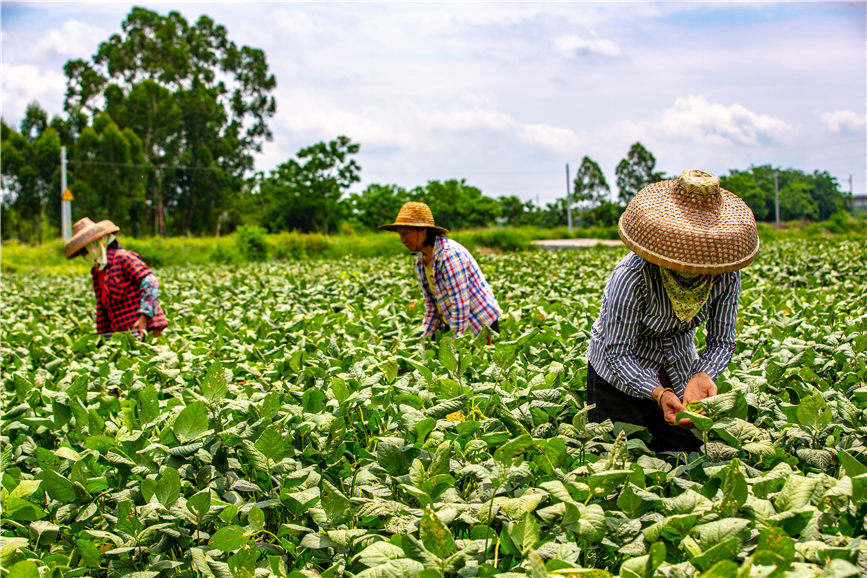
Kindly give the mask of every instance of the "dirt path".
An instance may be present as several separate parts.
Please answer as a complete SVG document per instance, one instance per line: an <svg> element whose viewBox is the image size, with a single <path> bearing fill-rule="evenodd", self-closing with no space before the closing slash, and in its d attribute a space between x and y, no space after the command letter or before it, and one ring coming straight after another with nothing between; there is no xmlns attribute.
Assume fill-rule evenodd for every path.
<svg viewBox="0 0 867 578"><path fill-rule="evenodd" d="M592 247L599 245L610 246L621 246L622 242L618 240L594 239L580 238L573 239L543 240L535 240L534 243L544 250L578 249Z"/></svg>

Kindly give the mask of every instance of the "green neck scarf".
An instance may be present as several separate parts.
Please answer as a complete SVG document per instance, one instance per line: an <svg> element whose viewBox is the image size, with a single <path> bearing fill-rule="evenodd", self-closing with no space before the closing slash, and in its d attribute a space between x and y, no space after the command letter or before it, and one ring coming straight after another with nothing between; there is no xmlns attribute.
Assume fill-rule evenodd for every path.
<svg viewBox="0 0 867 578"><path fill-rule="evenodd" d="M693 319L707 301L713 284L713 275L696 275L679 273L675 271L660 267L661 278L664 289L672 304L676 316L683 322L688 322Z"/></svg>

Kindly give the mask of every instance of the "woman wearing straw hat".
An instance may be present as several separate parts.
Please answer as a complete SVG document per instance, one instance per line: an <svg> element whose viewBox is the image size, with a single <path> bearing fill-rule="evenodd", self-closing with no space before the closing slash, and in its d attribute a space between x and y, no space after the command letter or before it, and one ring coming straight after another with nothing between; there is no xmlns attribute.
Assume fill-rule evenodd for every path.
<svg viewBox="0 0 867 578"><path fill-rule="evenodd" d="M81 255L90 266L96 298L96 319L97 333L102 334L130 331L144 338L148 331L158 337L167 325L167 320L158 300L159 286L157 279L137 254L120 248L114 236L120 229L108 219L95 223L86 217L73 224L73 237L65 245L66 258L71 259Z"/></svg>
<svg viewBox="0 0 867 578"><path fill-rule="evenodd" d="M700 170L688 170L677 179L661 181L644 187L630 202L619 222L619 235L631 252L616 266L605 288L600 314L592 328L588 354L588 402L595 405L588 417L597 422L607 419L645 426L652 436L651 449L655 451L697 451L701 445L697 438L686 430L694 426L688 418L677 421L675 417L688 403L717 394L715 380L726 368L734 352L740 277L739 270L755 260L759 245L755 219L749 207L736 195L720 187L718 178ZM706 346L699 356L694 341L696 328L706 323Z"/></svg>
<svg viewBox="0 0 867 578"><path fill-rule="evenodd" d="M477 335L487 327L499 333L498 320L501 310L477 263L467 249L447 236L448 230L436 225L429 205L419 202L407 202L402 206L394 223L380 226L381 229L398 232L402 242L410 252L417 253L416 273L425 298L426 308L422 329L424 337L432 337L437 330L447 331L453 328L455 337L468 329Z"/></svg>

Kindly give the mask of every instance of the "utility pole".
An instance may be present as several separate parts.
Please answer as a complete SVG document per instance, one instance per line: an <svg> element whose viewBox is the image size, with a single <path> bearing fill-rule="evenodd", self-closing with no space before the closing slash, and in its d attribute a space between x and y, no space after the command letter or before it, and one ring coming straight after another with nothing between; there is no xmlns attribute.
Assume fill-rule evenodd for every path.
<svg viewBox="0 0 867 578"><path fill-rule="evenodd" d="M60 155L61 169L61 180L60 184L61 194L61 231L64 242L68 241L72 235L71 210L71 203L73 199L71 192L67 187L67 170L66 147L61 145Z"/></svg>
<svg viewBox="0 0 867 578"><path fill-rule="evenodd" d="M778 175L777 171L774 171L774 187L775 209L775 219L776 225L779 229L780 223L780 210L779 203L778 180Z"/></svg>
<svg viewBox="0 0 867 578"><path fill-rule="evenodd" d="M571 207L570 180L569 164L566 162L566 194L567 216L568 231L571 237L573 226Z"/></svg>

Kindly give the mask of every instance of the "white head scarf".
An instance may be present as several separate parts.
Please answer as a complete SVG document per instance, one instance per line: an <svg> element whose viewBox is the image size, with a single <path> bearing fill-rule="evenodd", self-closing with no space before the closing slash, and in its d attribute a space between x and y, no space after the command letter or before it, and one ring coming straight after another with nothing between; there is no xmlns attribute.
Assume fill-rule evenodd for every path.
<svg viewBox="0 0 867 578"><path fill-rule="evenodd" d="M86 262L93 268L104 269L107 265L107 247L115 238L116 234L109 234L91 242L85 247L86 251L83 255Z"/></svg>

